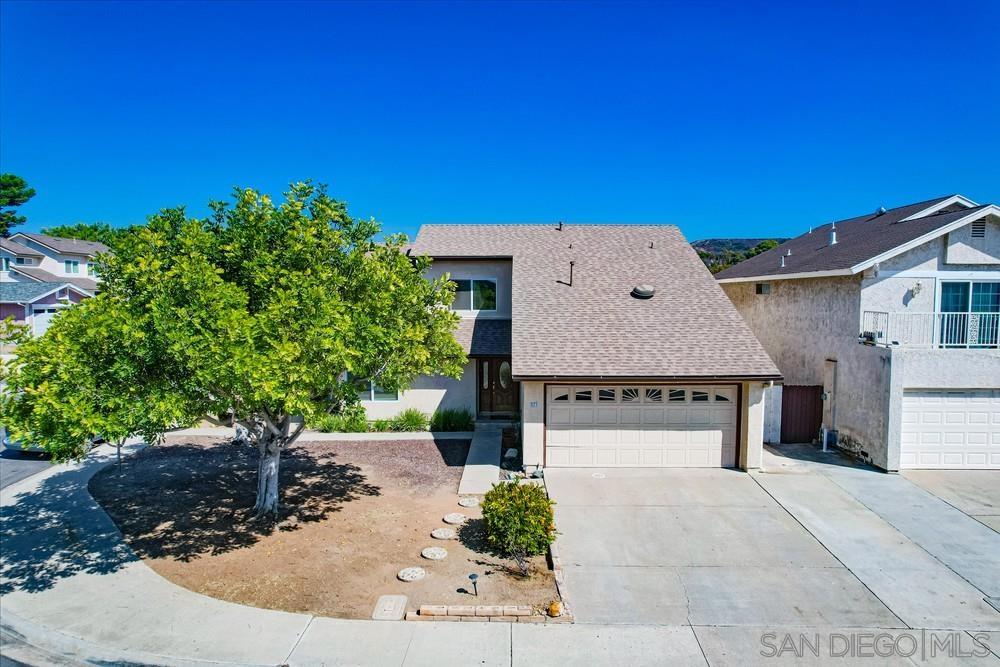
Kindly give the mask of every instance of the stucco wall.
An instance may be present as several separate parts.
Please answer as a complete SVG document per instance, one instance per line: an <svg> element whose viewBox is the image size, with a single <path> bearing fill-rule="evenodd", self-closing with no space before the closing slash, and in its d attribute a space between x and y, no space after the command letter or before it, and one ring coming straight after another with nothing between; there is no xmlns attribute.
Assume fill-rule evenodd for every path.
<svg viewBox="0 0 1000 667"><path fill-rule="evenodd" d="M453 279L474 278L494 278L497 282L497 308L495 313L479 313L477 317L486 318L511 319L511 310L512 264L510 260L440 260L433 263L425 275L430 279L436 278L446 273L450 274Z"/></svg>
<svg viewBox="0 0 1000 667"><path fill-rule="evenodd" d="M521 382L522 445L522 456L524 466L528 469L543 465L544 453L544 382Z"/></svg>
<svg viewBox="0 0 1000 667"><path fill-rule="evenodd" d="M765 386L759 382L743 383L742 392L741 421L741 442L739 443L740 453L738 460L741 468L745 470L757 469L761 467L763 445L765 405L764 398Z"/></svg>
<svg viewBox="0 0 1000 667"><path fill-rule="evenodd" d="M928 313L936 312L941 282L945 280L964 279L1000 280L1000 258L993 264L962 264L945 262L945 258L950 239L943 237L928 242L907 252L881 263L877 273L873 270L866 271L862 282L861 311ZM987 240L1000 238L1000 229L994 224L987 228ZM962 233L969 234L969 225L952 234ZM990 251L1000 257L1000 250L994 248Z"/></svg>
<svg viewBox="0 0 1000 667"><path fill-rule="evenodd" d="M722 287L783 374L785 385L823 385L825 359L856 343L859 331L860 315L858 296L860 277L838 277L801 280L770 281L771 294L755 295L755 283L722 283Z"/></svg>
<svg viewBox="0 0 1000 667"><path fill-rule="evenodd" d="M985 236L980 238L972 238L972 225L966 225L961 228L950 233L947 238L947 248L944 260L949 264L971 264L1000 265L1000 224L995 217L987 217Z"/></svg>
<svg viewBox="0 0 1000 667"><path fill-rule="evenodd" d="M823 386L827 399L824 404L824 427L838 429L843 447L856 451L865 459L883 467L887 461L886 414L888 405L890 368L889 351L859 345L861 276L772 281L770 295L756 295L754 283L723 283L722 287L782 372L785 385ZM781 412L777 404L765 409L773 415ZM780 394L771 391L769 397L780 402Z"/></svg>
<svg viewBox="0 0 1000 667"><path fill-rule="evenodd" d="M429 415L439 409L467 409L474 417L476 413L476 371L474 362L470 362L465 367L461 378L455 379L438 376L422 376L417 378L409 388L399 393L399 401L361 401L369 420L390 418L409 408L415 408Z"/></svg>

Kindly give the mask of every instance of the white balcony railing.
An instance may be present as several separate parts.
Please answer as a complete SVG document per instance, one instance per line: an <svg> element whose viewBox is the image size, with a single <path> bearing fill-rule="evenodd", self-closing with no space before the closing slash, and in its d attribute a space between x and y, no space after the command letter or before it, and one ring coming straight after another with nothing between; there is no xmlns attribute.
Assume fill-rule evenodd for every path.
<svg viewBox="0 0 1000 667"><path fill-rule="evenodd" d="M966 312L946 312L924 313L864 311L862 318L862 329L859 338L860 342L872 345L949 348L1000 348L1000 313Z"/></svg>

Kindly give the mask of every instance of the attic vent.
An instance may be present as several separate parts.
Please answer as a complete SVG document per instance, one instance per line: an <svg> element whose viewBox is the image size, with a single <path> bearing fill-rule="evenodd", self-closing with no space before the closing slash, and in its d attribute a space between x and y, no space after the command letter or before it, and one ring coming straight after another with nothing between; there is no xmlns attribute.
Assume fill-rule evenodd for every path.
<svg viewBox="0 0 1000 667"><path fill-rule="evenodd" d="M971 234L972 238L985 238L986 230L986 222L985 218L971 223Z"/></svg>
<svg viewBox="0 0 1000 667"><path fill-rule="evenodd" d="M655 293L655 289L652 285L642 284L634 287L631 292L631 296L638 299L648 299L653 297Z"/></svg>

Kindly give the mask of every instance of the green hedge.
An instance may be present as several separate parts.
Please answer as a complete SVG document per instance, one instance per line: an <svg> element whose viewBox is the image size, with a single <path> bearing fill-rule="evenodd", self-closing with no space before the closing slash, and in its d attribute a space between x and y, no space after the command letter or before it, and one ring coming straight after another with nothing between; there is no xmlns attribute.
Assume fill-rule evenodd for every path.
<svg viewBox="0 0 1000 667"><path fill-rule="evenodd" d="M448 409L436 411L431 418L414 408L407 409L392 418L367 421L364 409L360 406L352 406L343 413L335 415L322 415L310 421L310 428L323 432L340 432L349 433L372 432L415 432L431 430L436 431L471 431L474 427L474 418L467 409Z"/></svg>

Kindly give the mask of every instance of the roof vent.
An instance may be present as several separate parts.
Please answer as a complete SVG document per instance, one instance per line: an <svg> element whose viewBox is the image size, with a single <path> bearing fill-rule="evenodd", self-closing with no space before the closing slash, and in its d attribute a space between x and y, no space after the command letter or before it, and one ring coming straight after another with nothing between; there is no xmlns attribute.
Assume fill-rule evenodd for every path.
<svg viewBox="0 0 1000 667"><path fill-rule="evenodd" d="M885 214L887 210L884 206L880 206L875 212L875 216L873 217L878 217Z"/></svg>
<svg viewBox="0 0 1000 667"><path fill-rule="evenodd" d="M784 268L785 266L785 256L781 256L780 259L780 268Z"/></svg>
<svg viewBox="0 0 1000 667"><path fill-rule="evenodd" d="M636 286L635 286L631 292L631 296L638 299L648 299L653 297L655 293L655 289L652 285L646 284L641 284Z"/></svg>
<svg viewBox="0 0 1000 667"><path fill-rule="evenodd" d="M831 246L838 244L835 223L832 223L829 234L829 241L828 245Z"/></svg>
<svg viewBox="0 0 1000 667"><path fill-rule="evenodd" d="M562 231L563 229L563 222L561 221L558 222L557 231Z"/></svg>

